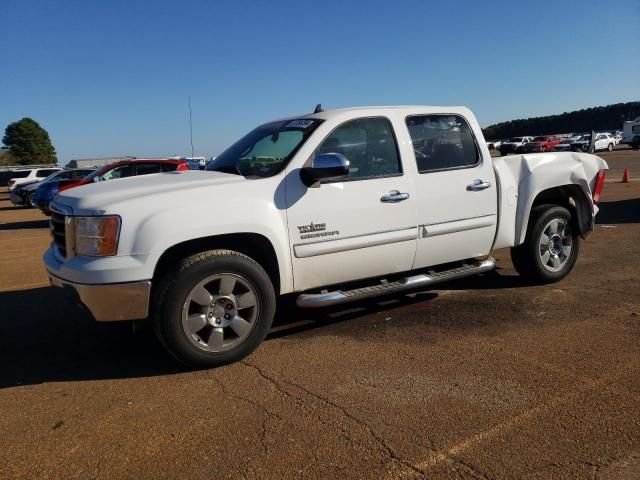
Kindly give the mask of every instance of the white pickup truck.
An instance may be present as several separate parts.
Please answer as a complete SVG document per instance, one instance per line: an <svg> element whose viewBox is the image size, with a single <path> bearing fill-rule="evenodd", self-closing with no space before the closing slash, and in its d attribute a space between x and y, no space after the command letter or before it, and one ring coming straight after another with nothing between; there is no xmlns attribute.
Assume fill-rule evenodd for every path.
<svg viewBox="0 0 640 480"><path fill-rule="evenodd" d="M517 272L542 282L553 282L567 275L577 260L580 243L592 231L607 164L597 156L572 152L519 155L491 159L475 116L465 107L414 106L337 109L277 120L257 127L208 164L207 171L170 172L84 186L65 191L51 204L53 241L43 258L53 286L60 287L101 321L150 319L161 342L180 362L197 367L216 366L241 359L257 347L271 328L278 296L295 293L299 307L318 307L431 286L436 283L488 271L496 266L490 250L509 246Z"/></svg>

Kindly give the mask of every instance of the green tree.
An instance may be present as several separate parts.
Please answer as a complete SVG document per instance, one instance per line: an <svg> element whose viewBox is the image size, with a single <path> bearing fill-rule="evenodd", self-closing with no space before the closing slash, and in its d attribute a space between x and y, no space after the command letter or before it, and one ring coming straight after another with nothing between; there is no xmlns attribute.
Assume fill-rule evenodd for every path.
<svg viewBox="0 0 640 480"><path fill-rule="evenodd" d="M0 166L16 165L16 162L8 148L4 148L0 149Z"/></svg>
<svg viewBox="0 0 640 480"><path fill-rule="evenodd" d="M555 115L507 121L486 127L483 131L485 138L489 140L529 135L538 135L577 132L586 132L604 130L622 129L625 120L632 120L640 115L640 101L636 101L589 108Z"/></svg>
<svg viewBox="0 0 640 480"><path fill-rule="evenodd" d="M37 122L30 118L26 117L18 121L10 124L6 127L3 142L10 149L11 153L17 164L23 165L36 164L48 164L57 163L56 153L48 134Z"/></svg>

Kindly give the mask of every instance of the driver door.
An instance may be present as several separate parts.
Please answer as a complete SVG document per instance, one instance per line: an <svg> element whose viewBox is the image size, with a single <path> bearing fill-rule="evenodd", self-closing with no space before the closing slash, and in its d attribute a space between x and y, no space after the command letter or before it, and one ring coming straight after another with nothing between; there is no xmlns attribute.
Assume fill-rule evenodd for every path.
<svg viewBox="0 0 640 480"><path fill-rule="evenodd" d="M412 181L404 174L392 123L386 117L370 117L347 121L338 127L325 138L314 154L341 153L351 162L348 177L322 181L318 188L306 187L296 172L289 172L286 181L286 200L289 236L295 289L299 291L334 284L410 270L412 266L416 247L417 229L415 221L415 199Z"/></svg>

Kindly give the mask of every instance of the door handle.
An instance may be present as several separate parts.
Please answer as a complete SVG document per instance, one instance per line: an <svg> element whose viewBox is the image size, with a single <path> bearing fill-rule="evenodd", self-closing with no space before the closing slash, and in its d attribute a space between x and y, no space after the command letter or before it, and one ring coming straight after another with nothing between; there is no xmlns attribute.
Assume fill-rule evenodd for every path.
<svg viewBox="0 0 640 480"><path fill-rule="evenodd" d="M402 193L397 190L392 190L388 195L383 195L380 199L381 202L390 203L395 203L403 201L409 199L410 196L409 193Z"/></svg>
<svg viewBox="0 0 640 480"><path fill-rule="evenodd" d="M479 179L475 179L472 184L467 185L466 190L469 191L480 191L488 188L492 186L493 185L489 182L485 182Z"/></svg>

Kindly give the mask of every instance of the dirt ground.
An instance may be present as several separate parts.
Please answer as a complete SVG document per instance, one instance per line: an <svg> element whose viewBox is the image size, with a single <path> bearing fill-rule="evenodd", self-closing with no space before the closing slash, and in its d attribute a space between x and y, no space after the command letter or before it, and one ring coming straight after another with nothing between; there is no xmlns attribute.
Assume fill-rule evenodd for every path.
<svg viewBox="0 0 640 480"><path fill-rule="evenodd" d="M640 479L640 152L622 150L601 154L611 165L595 233L583 244L577 266L569 277L551 286L528 285L515 274L506 251L497 251L498 271L399 298L310 313L285 304L279 310L274 331L258 351L241 363L206 371L185 371L172 361L145 330L133 336L129 325L97 324L49 287L40 256L49 243L46 218L36 211L12 207L4 191L0 197L0 478L50 479L187 478L419 478ZM619 183L625 166L630 170L632 183Z"/></svg>

